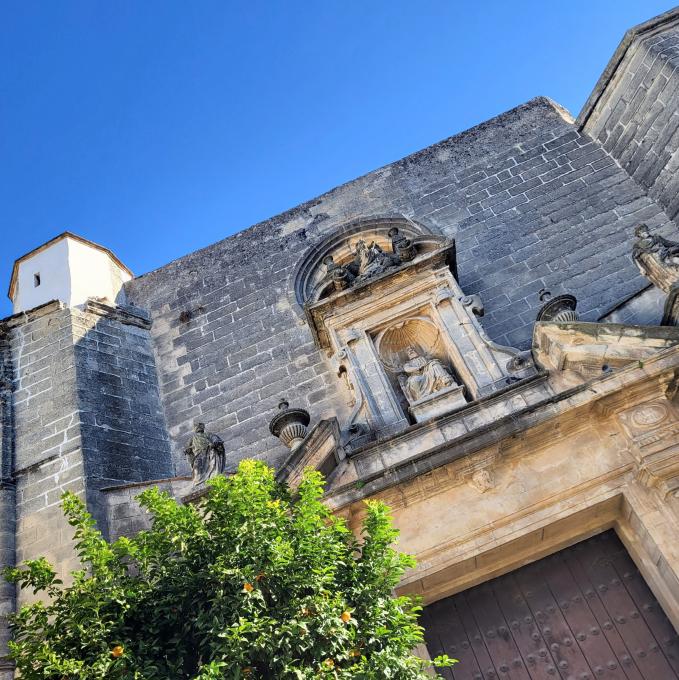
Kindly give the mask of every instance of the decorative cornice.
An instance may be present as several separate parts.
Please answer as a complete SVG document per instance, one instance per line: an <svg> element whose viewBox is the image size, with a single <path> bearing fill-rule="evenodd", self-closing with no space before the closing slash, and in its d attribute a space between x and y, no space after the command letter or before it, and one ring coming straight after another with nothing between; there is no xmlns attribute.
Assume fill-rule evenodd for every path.
<svg viewBox="0 0 679 680"><path fill-rule="evenodd" d="M531 446L536 445L532 438L537 435L543 446L549 445L550 423L556 423L559 417L569 411L573 417L568 420L575 427L586 427L586 419L578 416L589 412L604 398L611 398L610 405L616 401L613 395L626 393L631 387L641 388L641 384L651 385L654 391L661 382L661 376L669 372L673 374L679 370L679 347L671 347L648 358L642 366L635 364L601 376L540 401L520 410L432 447L417 456L378 471L361 479L360 490L355 483L330 490L325 498L334 509L339 509L397 486L422 475L425 471L430 472L468 455L497 444L502 440L517 441L516 437L520 434L524 445L530 436ZM377 447L392 446L394 441L413 435L408 431L386 442L378 443ZM437 420L437 425L444 429L447 418Z"/></svg>

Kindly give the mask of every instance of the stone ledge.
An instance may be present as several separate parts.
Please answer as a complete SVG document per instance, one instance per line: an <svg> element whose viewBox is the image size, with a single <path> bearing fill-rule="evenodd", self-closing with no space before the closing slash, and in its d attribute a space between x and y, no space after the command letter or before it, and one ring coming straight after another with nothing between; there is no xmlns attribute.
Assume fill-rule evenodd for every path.
<svg viewBox="0 0 679 680"><path fill-rule="evenodd" d="M142 308L123 307L115 306L93 299L88 299L84 308L85 312L97 315L127 325L136 326L145 329L149 329L152 324L151 320L148 314Z"/></svg>
<svg viewBox="0 0 679 680"><path fill-rule="evenodd" d="M128 483L106 487L100 489L101 492L114 492L141 487L183 481L190 481L192 476L178 476L174 477L164 478L146 481Z"/></svg>
<svg viewBox="0 0 679 680"><path fill-rule="evenodd" d="M13 328L18 327L54 312L66 309L66 305L62 302L58 300L53 300L29 310L24 311L11 315L0 320L0 332L5 332Z"/></svg>

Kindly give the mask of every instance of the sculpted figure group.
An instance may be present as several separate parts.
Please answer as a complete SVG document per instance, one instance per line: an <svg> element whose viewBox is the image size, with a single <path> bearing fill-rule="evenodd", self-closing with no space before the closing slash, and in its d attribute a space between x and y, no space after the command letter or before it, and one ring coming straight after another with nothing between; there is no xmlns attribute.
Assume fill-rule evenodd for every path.
<svg viewBox="0 0 679 680"><path fill-rule="evenodd" d="M373 241L369 243L362 239L358 240L355 245L354 257L349 263L341 265L335 263L333 257L329 255L324 260L327 278L333 282L336 290L342 290L380 275L389 269L411 260L415 257L415 246L411 240L400 234L398 228L394 227L389 232L392 242L392 253L385 252L380 245Z"/></svg>
<svg viewBox="0 0 679 680"><path fill-rule="evenodd" d="M633 246L633 259L638 260L639 256L643 254L648 254L652 255L662 264L675 267L679 267L679 243L671 241L659 235L651 233L649 228L646 224L641 224L635 228L635 235L637 239Z"/></svg>

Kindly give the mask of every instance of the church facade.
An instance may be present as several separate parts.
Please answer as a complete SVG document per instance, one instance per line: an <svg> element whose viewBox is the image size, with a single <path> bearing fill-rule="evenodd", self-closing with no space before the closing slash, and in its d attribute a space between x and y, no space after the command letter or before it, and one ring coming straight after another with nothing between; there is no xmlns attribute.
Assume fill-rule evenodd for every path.
<svg viewBox="0 0 679 680"><path fill-rule="evenodd" d="M423 597L427 647L421 654L448 653L461 661L446 677L460 679L513 678L679 678L679 116L679 9L629 30L577 119L550 100L541 97L143 276L135 277L108 249L66 232L16 261L9 289L15 313L0 321L0 563L9 564L44 554L66 575L76 564L58 500L65 489L81 493L106 537L115 538L146 526L134 496L150 485L162 486L185 503L201 496L207 477L232 471L242 457L262 458L293 486L308 465L327 476L326 502L353 527L360 525L365 499L382 499L391 507L403 549L418 559L398 590ZM5 616L26 596L0 583L0 615ZM3 663L0 677L12 678L11 665ZM7 625L1 625L0 645L6 645Z"/></svg>

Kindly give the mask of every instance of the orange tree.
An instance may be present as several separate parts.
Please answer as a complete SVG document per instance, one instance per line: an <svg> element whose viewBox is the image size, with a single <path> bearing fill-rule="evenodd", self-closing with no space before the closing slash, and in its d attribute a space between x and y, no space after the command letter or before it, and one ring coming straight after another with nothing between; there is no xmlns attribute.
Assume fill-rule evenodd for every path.
<svg viewBox="0 0 679 680"><path fill-rule="evenodd" d="M102 538L81 500L72 494L63 495L64 513L75 530L75 546L83 566L65 586L45 559L31 560L5 574L22 587L45 593L44 601L28 604L12 616L11 654L23 680L52 680L111 678L148 680L187 679L280 679L301 680L309 678L425 680L428 664L411 653L423 637L417 619L420 608L412 598L393 596L393 589L414 559L392 548L396 533L385 505L369 502L360 540L322 504L323 482L319 473L310 470L295 493L275 481L273 471L260 462L243 461L234 477L212 479L207 496L199 505L182 505L155 488L140 494L139 501L152 517L151 529L109 543ZM454 661L443 656L435 660L437 666L448 666Z"/></svg>

